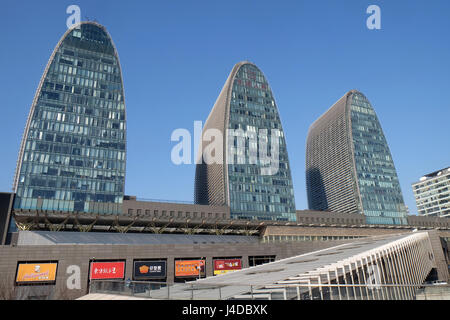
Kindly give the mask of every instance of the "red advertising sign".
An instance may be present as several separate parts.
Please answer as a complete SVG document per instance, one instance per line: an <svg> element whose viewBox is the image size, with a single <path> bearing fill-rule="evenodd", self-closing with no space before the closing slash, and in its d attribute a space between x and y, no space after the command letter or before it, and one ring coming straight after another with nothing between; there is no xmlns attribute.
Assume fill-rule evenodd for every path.
<svg viewBox="0 0 450 320"><path fill-rule="evenodd" d="M125 262L123 260L118 262L92 262L90 268L90 279L124 279Z"/></svg>
<svg viewBox="0 0 450 320"><path fill-rule="evenodd" d="M217 274L221 274L242 269L242 266L241 259L225 259L223 260L214 260L214 274L217 275Z"/></svg>

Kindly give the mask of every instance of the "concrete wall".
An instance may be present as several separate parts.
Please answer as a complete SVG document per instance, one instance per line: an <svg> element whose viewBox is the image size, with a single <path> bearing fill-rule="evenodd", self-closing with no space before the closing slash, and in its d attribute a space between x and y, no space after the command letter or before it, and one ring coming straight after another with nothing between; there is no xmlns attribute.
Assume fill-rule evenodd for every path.
<svg viewBox="0 0 450 320"><path fill-rule="evenodd" d="M439 236L439 232L437 231L430 231L428 232L430 240L437 267L438 275L439 279L448 282L450 279L449 280L448 266L446 256L444 250L442 246L441 240Z"/></svg>
<svg viewBox="0 0 450 320"><path fill-rule="evenodd" d="M322 224L327 224L329 225L334 224L357 225L361 225L365 224L365 219L364 215L347 213L329 212L309 210L296 210L297 218L297 222L309 224L309 223Z"/></svg>
<svg viewBox="0 0 450 320"><path fill-rule="evenodd" d="M315 241L272 243L240 243L236 245L228 244L175 244L141 245L38 245L16 246L0 246L0 298L7 298L22 299L35 296L46 297L57 299L72 299L85 295L88 291L88 282L89 262L93 260L126 260L125 279L133 278L133 261L140 259L167 259L167 282L174 283L175 259L206 259L206 276L213 276L213 258L241 258L243 268L249 267L249 256L275 256L277 260L326 248L355 240L341 240L337 241ZM15 279L18 262L45 262L48 261L58 261L57 279L55 284L43 286L15 286ZM448 281L447 263L442 248L438 231L430 231L430 239L440 280ZM81 289L67 290L66 284L70 274L67 273L67 268L72 265L79 266L81 271ZM7 295L13 293L13 297Z"/></svg>
<svg viewBox="0 0 450 320"><path fill-rule="evenodd" d="M52 298L59 298L72 299L85 295L88 291L88 273L90 260L126 260L125 279L132 278L133 259L167 259L167 279L170 284L174 281L174 260L180 258L206 258L206 276L213 276L213 258L236 257L242 257L243 268L249 267L249 256L262 256L275 255L277 260L338 245L349 241L341 241L290 243L268 244L246 244L242 243L238 245L222 244L209 244L187 245L180 244L150 245L54 245L42 246L38 245L22 246L0 246L0 289L9 292L14 291L18 298L23 298L27 296L48 296ZM15 278L18 261L34 262L58 261L57 280L55 285L39 286L15 286ZM73 264L81 267L81 290L66 290L66 283L69 276L66 269Z"/></svg>
<svg viewBox="0 0 450 320"><path fill-rule="evenodd" d="M387 229L365 228L332 227L322 226L324 227L316 226L312 227L288 226L267 226L261 236L276 235L300 235L323 236L371 236L391 234L395 234L411 232L411 230L405 229Z"/></svg>
<svg viewBox="0 0 450 320"><path fill-rule="evenodd" d="M450 300L450 286L441 285L437 285L432 287L427 287L419 291L416 296L416 300Z"/></svg>
<svg viewBox="0 0 450 320"><path fill-rule="evenodd" d="M335 227L315 225L317 226L268 226L262 231L261 236L280 235L280 236L289 235L297 236L295 235L318 236L372 236L392 234L398 234L411 232L414 228L400 228L402 229L390 228L364 227L345 227L333 226ZM450 230L435 230L438 236L444 238L450 238Z"/></svg>
<svg viewBox="0 0 450 320"><path fill-rule="evenodd" d="M411 215L407 217L408 224L412 226L437 227L439 227L450 228L450 218L435 217L419 216Z"/></svg>
<svg viewBox="0 0 450 320"><path fill-rule="evenodd" d="M5 193L1 192L0 195L0 245L5 244L5 243L7 236L8 228L10 223L12 204L13 206L14 193Z"/></svg>
<svg viewBox="0 0 450 320"><path fill-rule="evenodd" d="M128 215L146 215L152 217L166 217L211 218L230 219L230 209L226 206L214 206L193 204L173 203L146 201L137 201L135 197L127 196L123 202L123 214Z"/></svg>
<svg viewBox="0 0 450 320"><path fill-rule="evenodd" d="M366 225L365 216L360 214L356 214L332 212L317 211L311 210L297 210L297 222L300 223L311 224L309 223L330 225L334 224L357 225ZM407 215L407 221L409 226L424 227L433 227L450 228L450 218L432 217L412 215Z"/></svg>

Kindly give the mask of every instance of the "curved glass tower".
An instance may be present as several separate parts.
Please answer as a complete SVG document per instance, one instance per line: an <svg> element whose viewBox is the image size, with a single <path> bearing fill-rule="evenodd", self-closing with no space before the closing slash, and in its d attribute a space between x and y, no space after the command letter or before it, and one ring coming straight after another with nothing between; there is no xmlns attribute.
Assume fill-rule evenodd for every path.
<svg viewBox="0 0 450 320"><path fill-rule="evenodd" d="M197 161L195 181L195 202L199 204L220 205L226 205L230 207L231 217L235 219L246 219L296 221L294 194L284 134L274 97L265 76L254 64L247 62L241 62L235 65L218 98L205 124L202 136L204 140L209 129L218 130L223 136L224 141L222 150L216 150L221 163L209 163L205 161L204 152L207 148L204 143L200 146ZM264 154L273 158L274 170L267 170L267 163Z"/></svg>
<svg viewBox="0 0 450 320"><path fill-rule="evenodd" d="M27 121L20 149L14 182L15 197L14 209L53 210L99 213L121 213L121 206L124 192L126 149L126 119L122 75L117 51L106 29L97 23L84 22L66 31L54 50L49 60L36 92Z"/></svg>
<svg viewBox="0 0 450 320"><path fill-rule="evenodd" d="M339 100L323 115L310 126L308 134L306 153L306 182L309 208L313 210L330 211L365 214L367 224L406 224L406 209L396 171L391 154L380 124L373 107L365 96L360 92L352 90Z"/></svg>

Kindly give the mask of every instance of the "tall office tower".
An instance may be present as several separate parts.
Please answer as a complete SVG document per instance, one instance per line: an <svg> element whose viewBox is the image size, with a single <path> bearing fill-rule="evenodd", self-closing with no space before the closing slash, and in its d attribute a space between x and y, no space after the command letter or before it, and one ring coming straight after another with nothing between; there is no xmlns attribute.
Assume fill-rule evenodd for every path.
<svg viewBox="0 0 450 320"><path fill-rule="evenodd" d="M307 139L306 156L306 183L309 208L313 210L332 211L347 213L356 213L365 214L367 224L406 224L406 210L397 175L388 145L373 107L365 96L360 92L353 90L346 94L325 113L310 126Z"/></svg>
<svg viewBox="0 0 450 320"><path fill-rule="evenodd" d="M414 194L419 215L424 216L446 217L450 217L450 167L442 169L426 175L420 178L420 181L412 184L412 188Z"/></svg>
<svg viewBox="0 0 450 320"><path fill-rule="evenodd" d="M124 192L126 145L126 120L122 74L116 49L106 29L97 23L83 22L66 31L54 50L49 60L32 103L20 148L13 188L16 195L13 209L52 210L120 214Z"/></svg>
<svg viewBox="0 0 450 320"><path fill-rule="evenodd" d="M229 205L231 218L238 219L245 219L295 221L296 217L294 194L284 134L274 97L265 76L254 64L247 62L241 62L235 65L224 86L204 126L202 135L204 140L208 140L211 133L218 132L223 135L223 142L214 155L220 161L208 161L205 157L210 146L204 142L200 145L197 160L195 180L195 202L199 204L220 205ZM267 161L268 156L273 160Z"/></svg>

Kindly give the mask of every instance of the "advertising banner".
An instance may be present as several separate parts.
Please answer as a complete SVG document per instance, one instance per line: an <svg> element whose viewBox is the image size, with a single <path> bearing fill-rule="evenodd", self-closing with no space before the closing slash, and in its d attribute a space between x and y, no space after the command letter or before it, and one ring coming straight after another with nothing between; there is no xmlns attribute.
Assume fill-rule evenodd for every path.
<svg viewBox="0 0 450 320"><path fill-rule="evenodd" d="M166 261L134 261L134 270L133 277L135 280L156 279L166 278Z"/></svg>
<svg viewBox="0 0 450 320"><path fill-rule="evenodd" d="M125 261L119 261L117 262L91 262L90 269L90 279L94 280L95 279L124 279Z"/></svg>
<svg viewBox="0 0 450 320"><path fill-rule="evenodd" d="M242 266L241 259L222 259L220 260L214 260L214 275L222 274L242 269Z"/></svg>
<svg viewBox="0 0 450 320"><path fill-rule="evenodd" d="M205 260L177 260L179 261L175 261L175 276L178 277L188 277L199 276L199 268L202 276L206 275L205 274Z"/></svg>
<svg viewBox="0 0 450 320"><path fill-rule="evenodd" d="M17 273L16 282L19 283L49 282L55 282L56 278L57 263L19 263Z"/></svg>

